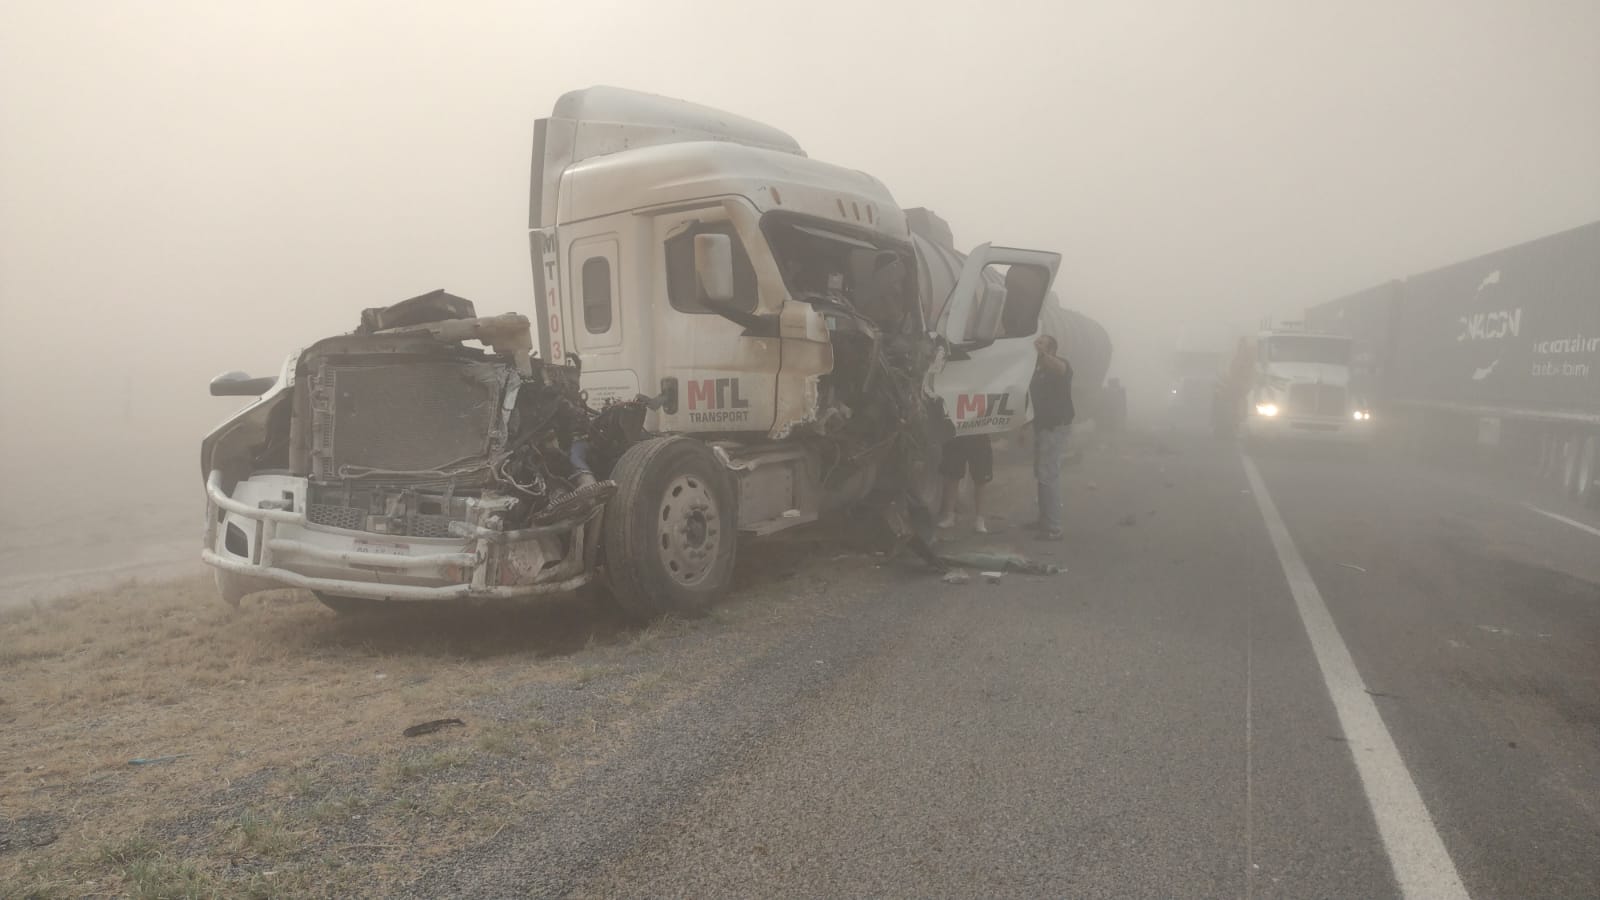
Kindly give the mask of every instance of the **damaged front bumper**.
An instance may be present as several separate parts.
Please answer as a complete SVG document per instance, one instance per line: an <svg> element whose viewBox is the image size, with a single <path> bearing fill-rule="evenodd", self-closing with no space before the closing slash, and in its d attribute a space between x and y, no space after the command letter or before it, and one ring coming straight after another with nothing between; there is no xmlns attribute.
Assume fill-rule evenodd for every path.
<svg viewBox="0 0 1600 900"><path fill-rule="evenodd" d="M573 519L514 531L494 531L464 521L452 523L448 538L397 537L309 523L306 519L308 479L291 475L258 474L237 483L230 497L223 489L221 471L213 470L207 478L207 524L202 560L218 570L225 598L232 602L253 591L288 586L336 596L393 601L428 601L474 599L510 599L573 591L593 577L588 561L595 552L602 506Z"/></svg>

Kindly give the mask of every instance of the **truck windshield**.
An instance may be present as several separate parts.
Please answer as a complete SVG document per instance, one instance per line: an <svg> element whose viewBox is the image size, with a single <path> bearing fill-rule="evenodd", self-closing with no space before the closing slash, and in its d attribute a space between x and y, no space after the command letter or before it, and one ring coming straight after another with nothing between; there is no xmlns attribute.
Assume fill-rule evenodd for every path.
<svg viewBox="0 0 1600 900"><path fill-rule="evenodd" d="M1269 362L1293 362L1338 365L1347 365L1350 357L1350 342L1346 340L1305 336L1276 336L1264 341L1265 360Z"/></svg>
<svg viewBox="0 0 1600 900"><path fill-rule="evenodd" d="M790 294L796 298L848 308L892 329L904 320L915 304L915 272L907 248L873 242L860 235L843 233L814 224L769 219L762 226Z"/></svg>

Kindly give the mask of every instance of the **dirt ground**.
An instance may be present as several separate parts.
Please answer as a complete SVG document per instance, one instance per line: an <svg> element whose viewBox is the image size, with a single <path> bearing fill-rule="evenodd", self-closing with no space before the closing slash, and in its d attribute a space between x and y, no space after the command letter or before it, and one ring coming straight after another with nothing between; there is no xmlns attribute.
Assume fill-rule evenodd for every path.
<svg viewBox="0 0 1600 900"><path fill-rule="evenodd" d="M114 588L0 612L0 897L380 896L404 882L413 863L483 841L523 815L637 725L767 645L795 621L827 614L806 580L822 545L777 544L742 561L739 599L696 621L665 619L640 627L569 598L530 606L407 611L386 617L338 617L303 592L256 594L235 611L216 599L209 578L121 583ZM403 737L407 726L450 717L464 721L423 737ZM831 568L877 565L869 556L829 562Z"/></svg>

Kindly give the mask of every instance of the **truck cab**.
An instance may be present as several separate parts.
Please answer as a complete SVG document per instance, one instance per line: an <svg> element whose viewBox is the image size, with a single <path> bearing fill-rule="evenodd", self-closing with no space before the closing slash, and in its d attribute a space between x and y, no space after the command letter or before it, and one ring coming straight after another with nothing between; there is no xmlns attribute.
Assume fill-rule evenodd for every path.
<svg viewBox="0 0 1600 900"><path fill-rule="evenodd" d="M1307 331L1291 323L1259 334L1255 340L1252 378L1244 409L1246 438L1253 440L1292 439L1360 443L1370 442L1374 425L1367 398L1358 393L1352 379L1352 343L1349 337Z"/></svg>
<svg viewBox="0 0 1600 900"><path fill-rule="evenodd" d="M542 356L554 363L576 362L588 400L595 405L651 398L645 429L706 439L737 466L741 457L764 460L770 474L741 492L740 528L760 534L811 521L830 509L857 502L876 484L883 467L858 464L874 458L885 422L920 419L918 389L926 388L943 403L928 425L930 442L946 427L973 433L1017 428L1026 421L1026 392L1042 305L1059 263L1059 254L982 245L966 255L917 233L884 184L869 174L810 159L794 139L764 124L678 100L604 87L569 93L536 128L531 233L537 275ZM809 478L797 446L818 438L866 445L851 478Z"/></svg>
<svg viewBox="0 0 1600 900"><path fill-rule="evenodd" d="M912 233L907 216L878 178L808 158L795 140L769 126L689 103L609 87L568 93L537 127L532 226L542 357L558 364L576 359L591 403L659 397L645 424L651 431L782 440L801 430L829 430L854 414L859 386L872 381L885 342L899 336L937 334L946 345L947 414L987 408L956 388L968 361L1030 355L1015 351L1037 331L1042 302L1059 262L1059 254L982 246L967 256ZM1021 411L1023 393L997 400L995 406ZM989 427L1016 427L1021 421L991 416Z"/></svg>

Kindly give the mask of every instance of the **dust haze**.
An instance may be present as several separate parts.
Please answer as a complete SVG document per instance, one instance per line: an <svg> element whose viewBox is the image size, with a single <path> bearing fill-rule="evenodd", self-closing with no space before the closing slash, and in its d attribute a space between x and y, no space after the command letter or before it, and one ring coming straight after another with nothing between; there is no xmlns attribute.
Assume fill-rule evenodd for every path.
<svg viewBox="0 0 1600 900"><path fill-rule="evenodd" d="M227 368L270 374L293 347L355 326L359 311L443 286L489 313L532 310L526 230L531 127L564 91L598 83L629 87L725 108L786 129L816 158L873 172L904 206L931 206L954 225L958 247L986 241L1062 251L1061 297L1108 327L1135 413L1150 407L1179 337L1223 347L1261 317L1600 218L1600 5L1438 2L1317 4L559 3L5 3L0 6L0 438L8 501L0 515L0 560L8 570L66 535L98 542L199 525L198 440L237 403L206 396L206 381Z"/></svg>

